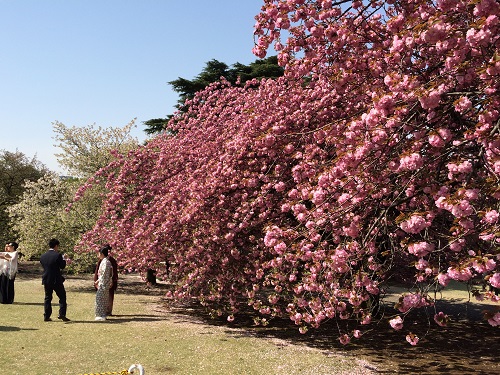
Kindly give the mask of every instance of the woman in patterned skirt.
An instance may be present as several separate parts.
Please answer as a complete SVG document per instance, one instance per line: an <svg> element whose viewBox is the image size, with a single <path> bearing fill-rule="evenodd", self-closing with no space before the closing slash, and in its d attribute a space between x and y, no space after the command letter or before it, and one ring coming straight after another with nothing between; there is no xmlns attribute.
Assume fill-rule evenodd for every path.
<svg viewBox="0 0 500 375"><path fill-rule="evenodd" d="M95 313L95 321L102 321L106 320L106 312L108 307L109 299L109 290L112 285L112 281L113 269L111 263L108 258L108 253L110 249L110 245L106 245L99 250L99 255L100 263L98 271L98 277L94 284L97 290L96 294Z"/></svg>

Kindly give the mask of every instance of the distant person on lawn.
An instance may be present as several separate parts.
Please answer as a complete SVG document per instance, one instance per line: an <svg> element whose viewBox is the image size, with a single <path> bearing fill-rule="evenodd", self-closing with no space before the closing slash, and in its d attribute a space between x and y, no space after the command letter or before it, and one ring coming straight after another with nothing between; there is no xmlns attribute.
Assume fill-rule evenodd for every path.
<svg viewBox="0 0 500 375"><path fill-rule="evenodd" d="M0 304L12 304L14 301L14 283L18 268L18 250L17 252L18 244L15 242L10 242L5 245L5 251L0 253Z"/></svg>
<svg viewBox="0 0 500 375"><path fill-rule="evenodd" d="M106 316L112 316L114 299L114 295L117 288L118 278L118 272L117 261L109 253L112 248L109 244L104 246L108 248L108 254L107 258L110 262L112 266L112 281L111 286L109 290L109 295L108 306L106 312ZM94 282L98 281L98 275L99 267L102 261L99 257L99 259L95 269L94 278ZM95 283L95 287L97 291L97 288Z"/></svg>
<svg viewBox="0 0 500 375"><path fill-rule="evenodd" d="M111 262L108 258L110 246L106 245L99 250L99 265L97 279L94 283L95 288L97 289L95 307L95 321L102 321L106 320L109 304L110 290L112 285L113 269Z"/></svg>
<svg viewBox="0 0 500 375"><path fill-rule="evenodd" d="M64 286L65 279L62 275L61 270L65 268L67 262L59 252L59 247L60 243L56 238L49 240L49 250L41 256L40 261L43 267L42 283L44 286L45 293L44 304L44 321L51 321L52 308L51 303L54 291L59 299L59 312L58 319L65 321L70 321L66 316L67 309L66 292Z"/></svg>

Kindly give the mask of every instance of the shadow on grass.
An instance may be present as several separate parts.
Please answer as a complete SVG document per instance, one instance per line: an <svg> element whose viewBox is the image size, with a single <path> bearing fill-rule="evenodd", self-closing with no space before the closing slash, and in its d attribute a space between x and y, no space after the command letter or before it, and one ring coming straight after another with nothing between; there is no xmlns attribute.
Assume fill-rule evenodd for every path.
<svg viewBox="0 0 500 375"><path fill-rule="evenodd" d="M141 295L164 296L168 290L168 285L164 284L158 284L154 286L149 286L146 282L141 280L139 276L132 276L133 278L126 276L118 279L118 286L115 294L137 295ZM78 282L70 284L65 282L67 292L86 293L90 293L95 294L96 292L93 283L92 275L74 276L67 276L67 280L76 281Z"/></svg>
<svg viewBox="0 0 500 375"><path fill-rule="evenodd" d="M187 306L171 306L167 303L165 308L185 321L187 316L205 324L228 327L226 333L234 338L250 336L278 340L277 345L297 344L321 350L326 355L339 354L358 359L365 359L375 366L377 374L391 374L395 373L436 375L441 374L476 374L487 375L500 373L500 363L497 356L500 351L499 328L491 326L486 322L480 320L485 310L491 310L495 306L476 304L458 304L453 301L439 301L436 307L437 311L444 311L453 319L447 327L439 327L433 320L434 310L421 310L409 313L405 318L405 324L402 330L396 331L390 327L388 320L397 315L403 315L386 306L383 313L385 314L381 321L368 326L356 326L354 322L342 320L332 320L323 324L318 329L310 329L306 334L299 334L297 326L287 319L274 319L265 327L255 325L253 320L255 313L249 310L235 317L235 322L229 323L224 319L211 319L202 307L193 305ZM350 344L343 346L339 341L339 331L343 333L352 333L353 329L360 329L364 335L359 339L352 338ZM406 335L411 332L421 339L417 346L411 346L406 340Z"/></svg>
<svg viewBox="0 0 500 375"><path fill-rule="evenodd" d="M72 320L65 323L66 324L72 324L76 323L77 324L86 323L86 324L90 323L101 324L120 324L132 322L152 322L165 320L162 317L154 315L132 314L130 315L114 315L110 317L104 321L86 320Z"/></svg>
<svg viewBox="0 0 500 375"><path fill-rule="evenodd" d="M32 302L14 302L14 305L32 306L42 306L45 304L42 302L38 303Z"/></svg>
<svg viewBox="0 0 500 375"><path fill-rule="evenodd" d="M155 315L135 314L131 314L129 315L114 315L108 318L106 322L113 323L118 323L139 322L149 322L160 321L165 320L160 316Z"/></svg>
<svg viewBox="0 0 500 375"><path fill-rule="evenodd" d="M30 328L22 328L10 326L1 326L0 324L0 332L6 332L23 331L35 331L38 329Z"/></svg>
<svg viewBox="0 0 500 375"><path fill-rule="evenodd" d="M436 302L434 307L411 312L404 317L401 313L392 309L390 304L385 305L382 312L383 316L379 323L374 323L368 326L356 326L352 321L332 320L323 324L318 329L310 329L306 334L300 334L297 326L287 319L272 319L267 327L254 326L255 311L249 308L237 315L235 321L230 324L225 318L211 319L203 307L195 303L188 305L174 305L165 300L161 311L175 315L174 322L200 323L228 328L226 333L234 338L250 336L277 340L277 345L297 344L322 350L326 355L339 354L358 359L366 359L377 368L376 374L391 374L395 373L436 375L457 373L487 375L500 373L500 363L497 355L500 351L500 329L489 325L483 318L486 311L495 311L496 306L485 304L465 302L460 299L444 299ZM130 294L143 294L164 296L168 289L168 285L160 284L149 288L142 280L131 281L119 285L119 292ZM353 329L360 329L364 335L359 339L352 338L350 344L345 346L339 343L339 331L343 333L352 333ZM451 320L447 327L440 327L433 321L434 313L442 311L450 316ZM388 321L396 315L406 318L404 328L398 332L391 328ZM406 335L411 332L421 339L417 346L411 346L406 340ZM169 319L168 315L163 319Z"/></svg>

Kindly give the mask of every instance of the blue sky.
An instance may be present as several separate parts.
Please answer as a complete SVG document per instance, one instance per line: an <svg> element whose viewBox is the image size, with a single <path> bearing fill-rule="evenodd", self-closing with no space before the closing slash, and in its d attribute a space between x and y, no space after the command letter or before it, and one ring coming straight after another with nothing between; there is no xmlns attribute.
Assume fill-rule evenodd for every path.
<svg viewBox="0 0 500 375"><path fill-rule="evenodd" d="M0 0L0 150L20 151L29 157L35 156L51 170L62 172L54 156L58 151L54 145L52 123L57 120L68 126L85 126L93 124L104 127L122 127L136 117L138 125L133 134L141 140L145 139L142 121L165 116L173 112L178 96L167 83L180 77L191 79L201 72L207 61L216 59L230 65L236 62L247 64L257 59L252 53L254 17L259 12L264 0L42 0Z"/></svg>

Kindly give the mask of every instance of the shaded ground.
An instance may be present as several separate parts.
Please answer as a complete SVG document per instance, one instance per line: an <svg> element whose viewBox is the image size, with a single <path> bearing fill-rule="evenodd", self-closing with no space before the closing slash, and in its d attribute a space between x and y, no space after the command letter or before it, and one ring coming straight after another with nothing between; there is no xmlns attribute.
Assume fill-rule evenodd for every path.
<svg viewBox="0 0 500 375"><path fill-rule="evenodd" d="M288 320L274 320L266 327L255 327L249 316L237 317L237 322L230 324L223 320L211 320L201 309L191 306L173 306L166 301L165 307L171 311L180 314L188 314L209 324L223 325L228 326L228 333L235 335L254 335L258 337L274 338L301 344L323 350L325 355L340 354L358 359L364 359L370 363L377 374L426 374L430 375L445 374L479 374L483 375L500 374L500 364L497 353L500 353L499 328L476 320L488 306L477 305L465 307L452 302L441 303L441 309L449 313L453 310L460 318L443 328L437 327L430 316L430 322L427 316L413 317L420 323L411 327L412 332L421 338L419 345L413 347L404 340L408 330L394 331L384 318L383 323L375 325L358 340L353 339L350 344L345 346L339 343L337 322L329 322L316 329L309 330L306 334L300 334L296 326ZM239 327L241 331L235 331L229 328ZM471 316L470 320L464 317Z"/></svg>
<svg viewBox="0 0 500 375"><path fill-rule="evenodd" d="M493 327L480 320L484 310L491 310L494 306L483 304L469 303L456 299L447 299L438 303L438 311L443 310L453 317L448 327L440 328L432 321L433 311L429 311L429 317L421 312L417 315L407 317L405 321L414 320L419 323L395 332L386 321L393 312L388 306L384 312L387 319L383 319L381 324L375 324L358 340L354 339L349 345L344 346L339 343L337 321L324 324L318 329L313 329L305 334L300 334L296 326L288 320L273 319L267 327L256 327L253 323L253 311L248 311L236 317L235 322L229 323L223 319L210 319L206 311L196 304L188 305L175 304L163 298L168 286L162 283L150 287L137 276L120 277L118 293L158 295L160 303L155 308L178 316L195 323L223 326L227 327L227 334L237 337L250 335L270 339L276 339L279 345L298 344L322 350L326 356L339 354L356 359L363 359L368 362L367 369L376 374L472 374L485 375L500 374L500 362L498 358L500 351L500 327ZM20 263L20 272L24 273L23 277L41 277L41 270L38 263ZM404 340L409 329L420 337L420 344L412 347ZM88 282L83 282L80 291L94 292L88 286ZM79 276L69 276L77 280ZM81 280L88 280L87 275Z"/></svg>

